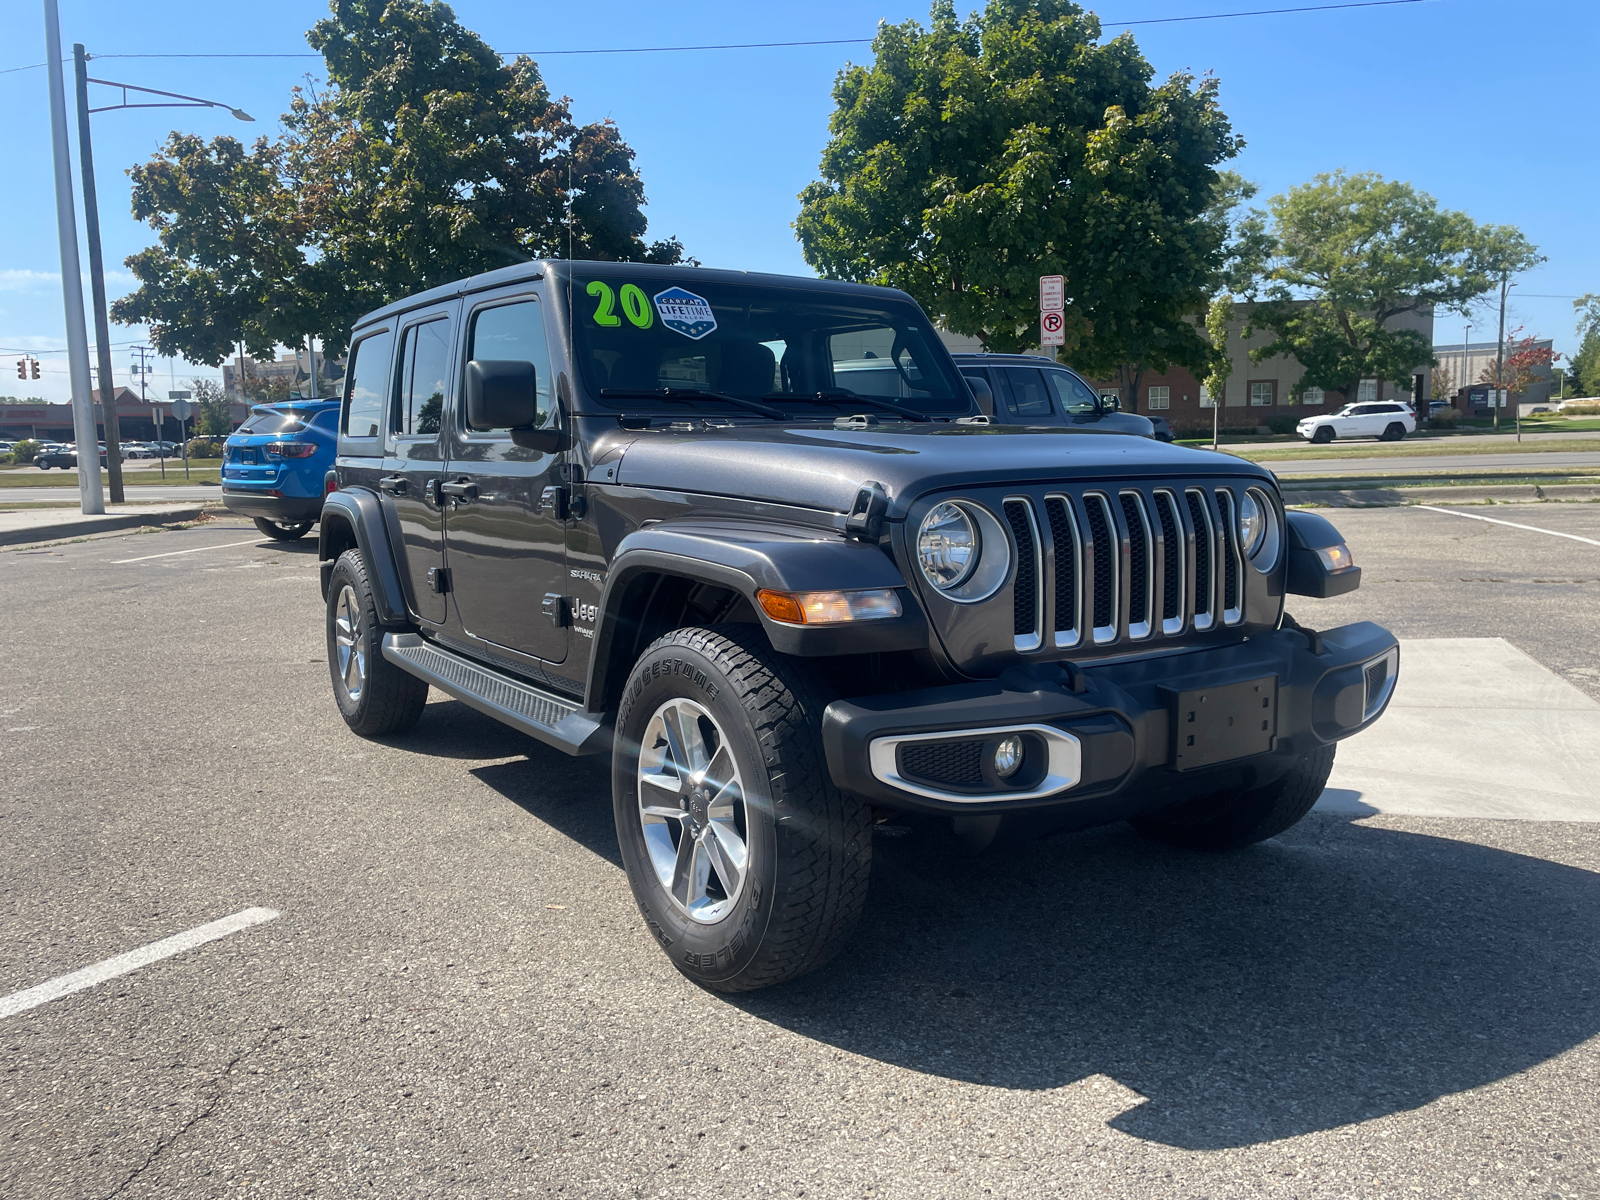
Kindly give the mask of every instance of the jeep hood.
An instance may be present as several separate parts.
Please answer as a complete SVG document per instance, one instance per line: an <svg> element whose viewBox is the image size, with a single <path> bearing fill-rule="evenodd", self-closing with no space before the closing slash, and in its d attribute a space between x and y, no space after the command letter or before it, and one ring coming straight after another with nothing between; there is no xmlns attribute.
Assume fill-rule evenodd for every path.
<svg viewBox="0 0 1600 1200"><path fill-rule="evenodd" d="M1213 475L1251 478L1274 484L1274 477L1264 468L1229 455L1174 446L1143 437L1077 428L1044 429L1009 426L973 426L944 423L848 430L812 425L743 425L689 433L659 430L639 431L623 444L613 443L601 456L616 473L595 480L634 487L745 498L834 512L848 512L859 488L870 480L882 484L891 498L890 517L901 517L915 497L934 490L997 483L1030 483Z"/></svg>

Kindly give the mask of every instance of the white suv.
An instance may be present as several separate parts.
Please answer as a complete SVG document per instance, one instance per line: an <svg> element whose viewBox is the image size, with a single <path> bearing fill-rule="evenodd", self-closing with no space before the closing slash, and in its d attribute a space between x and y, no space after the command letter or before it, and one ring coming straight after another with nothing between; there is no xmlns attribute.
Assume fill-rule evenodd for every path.
<svg viewBox="0 0 1600 1200"><path fill-rule="evenodd" d="M1336 413L1307 417L1297 424L1297 434L1308 441L1322 445L1337 438L1372 437L1387 441L1397 441L1416 429L1415 417L1409 406L1396 402L1368 402L1348 405Z"/></svg>

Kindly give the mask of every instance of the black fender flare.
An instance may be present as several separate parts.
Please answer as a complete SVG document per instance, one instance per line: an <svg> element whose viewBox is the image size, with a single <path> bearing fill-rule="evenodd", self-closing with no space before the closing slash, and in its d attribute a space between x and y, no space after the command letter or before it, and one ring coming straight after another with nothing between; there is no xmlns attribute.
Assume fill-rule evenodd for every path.
<svg viewBox="0 0 1600 1200"><path fill-rule="evenodd" d="M330 492L324 502L319 523L319 558L321 562L323 595L325 600L335 554L330 546L342 542L341 531L347 529L356 542L371 582L380 623L387 627L410 627L411 621L406 606L396 557L390 543L379 499L374 493L360 488Z"/></svg>
<svg viewBox="0 0 1600 1200"><path fill-rule="evenodd" d="M704 522L653 525L627 535L616 547L600 604L586 690L591 709L606 702L608 679L632 666L617 659L631 652L634 640L629 634L646 588L662 575L729 588L748 599L775 651L795 656L826 656L927 648L929 637L927 623L914 592L892 560L875 544L848 539L818 530L740 522L725 526ZM852 624L806 627L774 621L763 611L755 595L762 589L792 592L893 589L901 595L902 616Z"/></svg>

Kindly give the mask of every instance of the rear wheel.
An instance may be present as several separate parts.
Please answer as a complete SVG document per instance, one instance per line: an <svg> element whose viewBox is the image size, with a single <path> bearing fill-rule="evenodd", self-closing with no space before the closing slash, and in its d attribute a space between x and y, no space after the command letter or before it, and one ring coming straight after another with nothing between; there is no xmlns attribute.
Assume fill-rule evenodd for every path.
<svg viewBox="0 0 1600 1200"><path fill-rule="evenodd" d="M311 528L314 522L310 521L289 523L258 517L253 522L261 532L273 540L290 541L301 539Z"/></svg>
<svg viewBox="0 0 1600 1200"><path fill-rule="evenodd" d="M428 684L385 660L381 651L382 628L377 617L374 598L359 550L352 549L339 556L329 580L326 626L329 666L335 698L342 717L354 732L366 738L404 732L417 724L427 700Z"/></svg>
<svg viewBox="0 0 1600 1200"><path fill-rule="evenodd" d="M1403 439L1406 431L1401 423L1397 422L1392 422L1386 428L1381 436L1381 440L1386 441L1398 441Z"/></svg>
<svg viewBox="0 0 1600 1200"><path fill-rule="evenodd" d="M773 651L757 626L680 629L658 640L640 657L627 683L617 717L613 772L614 812L624 866L645 922L679 971L698 983L723 992L747 991L786 981L822 965L840 949L863 907L870 871L871 809L832 786L819 737L825 694L808 670Z"/></svg>
<svg viewBox="0 0 1600 1200"><path fill-rule="evenodd" d="M1310 441L1316 444L1326 444L1334 441L1334 431L1332 427L1327 425L1317 427Z"/></svg>
<svg viewBox="0 0 1600 1200"><path fill-rule="evenodd" d="M1334 761L1335 747L1330 744L1301 755L1288 773L1272 783L1242 792L1229 792L1188 801L1131 822L1136 831L1155 840L1188 848L1217 851L1235 850L1273 837L1292 827L1311 810L1324 789Z"/></svg>

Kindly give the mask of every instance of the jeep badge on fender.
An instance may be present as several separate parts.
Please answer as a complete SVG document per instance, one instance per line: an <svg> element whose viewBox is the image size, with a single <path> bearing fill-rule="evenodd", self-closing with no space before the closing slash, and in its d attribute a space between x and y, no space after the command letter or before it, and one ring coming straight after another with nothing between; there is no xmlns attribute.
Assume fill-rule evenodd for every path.
<svg viewBox="0 0 1600 1200"><path fill-rule="evenodd" d="M1308 813L1329 775L1336 744L1381 716L1398 678L1397 640L1370 622L1314 632L1285 613L1285 595L1332 596L1357 588L1361 570L1328 520L1285 509L1273 474L1243 459L1168 445L1109 420L1036 427L989 422L925 313L901 291L835 282L645 264L553 261L522 265L434 289L370 313L355 325L339 423L337 482L321 510L320 553L331 679L339 713L360 736L396 736L419 722L432 686L567 754L609 754L620 856L646 925L681 973L722 992L763 988L811 970L843 949L867 895L873 823L896 811L943 815L988 838L1007 821L1064 830L1126 820L1153 839L1206 850L1238 847L1279 834Z"/></svg>

